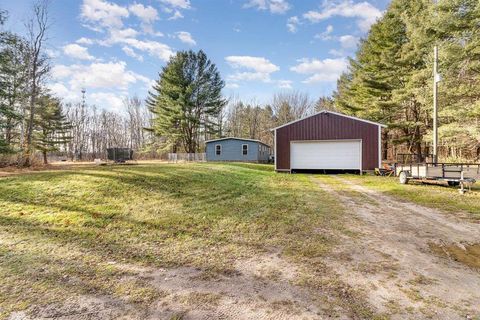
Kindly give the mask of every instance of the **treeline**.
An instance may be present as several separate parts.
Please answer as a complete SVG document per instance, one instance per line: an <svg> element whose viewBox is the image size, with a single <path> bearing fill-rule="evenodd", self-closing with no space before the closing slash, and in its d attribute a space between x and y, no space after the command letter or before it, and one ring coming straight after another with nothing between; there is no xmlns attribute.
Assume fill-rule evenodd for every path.
<svg viewBox="0 0 480 320"><path fill-rule="evenodd" d="M322 98L315 103L307 94L294 91L275 94L270 102L263 104L245 102L232 98L225 113L224 122L224 129L223 136L228 136L255 139L259 140L273 146L273 134L270 130L275 127L307 116L324 107Z"/></svg>
<svg viewBox="0 0 480 320"><path fill-rule="evenodd" d="M422 0L393 0L384 15L371 29L368 35L361 43L355 57L351 59L349 69L338 81L338 88L334 96L335 106L339 111L387 124L389 128L384 131L384 158L394 159L398 153L413 153L420 156L432 153L433 75L433 47L438 44L439 52L439 71L442 79L438 84L439 132L439 155L441 160L479 160L480 156L480 2L476 0L444 0L440 1Z"/></svg>
<svg viewBox="0 0 480 320"><path fill-rule="evenodd" d="M57 159L84 160L91 160L95 158L105 158L107 147L129 147L135 149L138 156L156 157L155 147L157 141L152 132L143 129L152 126L151 115L142 100L137 97L124 99L124 110L117 112L106 111L102 106L98 108L81 102L74 104L64 104L59 97L52 96L47 87L47 82L51 67L51 61L46 52L46 42L48 38L48 28L50 24L47 2L39 1L34 4L31 17L25 25L26 35L21 35L6 31L0 30L0 165L30 166L37 160L47 163L49 156ZM8 18L8 12L0 10L0 29Z"/></svg>
<svg viewBox="0 0 480 320"><path fill-rule="evenodd" d="M32 17L25 23L26 35L22 36L6 31L0 31L0 154L16 154L18 165L30 166L35 150L41 151L46 159L46 153L56 149L57 145L65 142L68 138L66 133L68 126L59 100L51 96L45 88L45 82L50 70L49 60L45 52L45 45L49 23L48 11L45 3L37 3L33 9ZM0 27L4 24L7 18L7 11L0 11Z"/></svg>
<svg viewBox="0 0 480 320"><path fill-rule="evenodd" d="M66 143L62 147L57 154L57 158L68 159L74 161L89 161L97 158L106 159L106 149L112 147L127 147L135 150L135 158L155 158L160 155L156 152L156 144L157 140L153 133L144 129L151 127L152 116L141 99L137 97L124 98L124 109L120 112L114 112L101 109L96 106L83 103L73 104L66 104L64 108L66 117L70 126L71 139Z"/></svg>

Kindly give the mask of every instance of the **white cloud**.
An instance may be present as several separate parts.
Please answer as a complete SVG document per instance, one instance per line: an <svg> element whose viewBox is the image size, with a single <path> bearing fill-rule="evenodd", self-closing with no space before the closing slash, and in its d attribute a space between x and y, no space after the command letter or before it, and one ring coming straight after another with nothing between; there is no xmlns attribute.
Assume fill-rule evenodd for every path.
<svg viewBox="0 0 480 320"><path fill-rule="evenodd" d="M184 10L191 9L191 5L189 0L159 0L160 2L164 4L163 11L170 14L173 13L168 19L169 20L175 20L179 19L184 18L184 17L180 10Z"/></svg>
<svg viewBox="0 0 480 320"><path fill-rule="evenodd" d="M117 62L99 63L93 63L89 65L80 65L76 64L68 66L64 65L57 65L52 68L52 75L54 80L61 81L59 80L68 81L70 87L73 91L78 90L84 87L91 88L113 88L117 90L126 90L130 84L140 81L145 83L150 81L149 79L126 69L126 63L122 61Z"/></svg>
<svg viewBox="0 0 480 320"><path fill-rule="evenodd" d="M52 71L52 77L55 79L61 79L69 77L71 75L71 71L69 67L64 65L56 65L52 68L51 73Z"/></svg>
<svg viewBox="0 0 480 320"><path fill-rule="evenodd" d="M298 28L298 26L300 23L300 21L298 17L296 16L291 16L287 21L287 27L289 31L289 32L293 33L297 32Z"/></svg>
<svg viewBox="0 0 480 320"><path fill-rule="evenodd" d="M355 3L351 0L344 0L341 2L325 2L325 3L320 11L310 11L304 14L303 17L311 22L315 23L336 16L351 18L357 18L357 23L362 31L366 32L375 21L382 15L381 11L368 2Z"/></svg>
<svg viewBox="0 0 480 320"><path fill-rule="evenodd" d="M64 84L58 82L56 83L52 83L48 84L48 88L52 94L61 99L68 102L72 102L79 101L80 97L80 91L74 91L67 88Z"/></svg>
<svg viewBox="0 0 480 320"><path fill-rule="evenodd" d="M156 41L143 41L132 38L124 39L122 42L138 50L148 52L151 56L155 56L160 59L167 62L174 53L171 48L167 45Z"/></svg>
<svg viewBox="0 0 480 320"><path fill-rule="evenodd" d="M89 94L88 97L91 102L102 109L117 111L122 110L124 106L123 100L124 98L115 93L105 92L94 92L96 93Z"/></svg>
<svg viewBox="0 0 480 320"><path fill-rule="evenodd" d="M87 94L87 99L90 104L93 104L103 109L114 111L119 111L124 107L123 102L123 97L117 93L105 92L96 92ZM58 82L56 83L52 83L48 85L49 91L57 97L62 99L64 102L77 103L81 100L81 90L68 88L62 83Z"/></svg>
<svg viewBox="0 0 480 320"><path fill-rule="evenodd" d="M77 42L75 43L87 45L92 45L94 42L95 41L89 38L83 37L82 37L75 41Z"/></svg>
<svg viewBox="0 0 480 320"><path fill-rule="evenodd" d="M345 52L344 50L332 49L328 51L328 53L334 56L343 57L347 54Z"/></svg>
<svg viewBox="0 0 480 320"><path fill-rule="evenodd" d="M227 82L225 87L231 89L235 89L240 87L237 83L231 82Z"/></svg>
<svg viewBox="0 0 480 320"><path fill-rule="evenodd" d="M283 0L270 0L269 2L269 6L270 12L278 14L282 14L289 10L291 7L291 6L287 1Z"/></svg>
<svg viewBox="0 0 480 320"><path fill-rule="evenodd" d="M128 47L147 52L152 56L154 56L164 61L168 61L170 57L174 53L172 49L167 45L157 41L147 40L140 40L136 39L137 34L138 36L138 31L131 28L125 29L114 29L110 30L110 36L107 40L99 41L100 44L106 46L110 46L114 44L119 44L128 45Z"/></svg>
<svg viewBox="0 0 480 320"><path fill-rule="evenodd" d="M45 51L48 56L49 57L53 59L56 58L58 58L61 54L58 50L52 49L47 48Z"/></svg>
<svg viewBox="0 0 480 320"><path fill-rule="evenodd" d="M301 74L309 75L309 77L305 80L303 82L308 84L316 82L329 82L336 81L343 72L347 70L348 64L347 60L344 58L330 59L330 58L322 60L305 58L299 60L299 64L290 68L291 71Z"/></svg>
<svg viewBox="0 0 480 320"><path fill-rule="evenodd" d="M281 89L292 89L292 81L290 80L279 80L278 83L278 87Z"/></svg>
<svg viewBox="0 0 480 320"><path fill-rule="evenodd" d="M238 72L228 76L228 80L233 82L242 81L258 81L269 82L271 81L269 73L255 72Z"/></svg>
<svg viewBox="0 0 480 320"><path fill-rule="evenodd" d="M338 38L343 49L351 49L356 47L358 43L359 40L360 39L352 35L344 35Z"/></svg>
<svg viewBox="0 0 480 320"><path fill-rule="evenodd" d="M117 5L117 4L102 0L84 0L81 9L81 17L87 22L95 25L91 26L96 30L102 30L97 27L106 28L119 28L123 27L123 23L122 19L129 17L129 12L127 8Z"/></svg>
<svg viewBox="0 0 480 320"><path fill-rule="evenodd" d="M243 56L229 56L224 59L233 67L236 68L243 68L252 69L258 72L265 73L271 73L279 70L280 68L271 62L267 59L263 57Z"/></svg>
<svg viewBox="0 0 480 320"><path fill-rule="evenodd" d="M179 19L184 18L183 14L178 10L175 10L174 14L170 17L169 16L168 20L175 20Z"/></svg>
<svg viewBox="0 0 480 320"><path fill-rule="evenodd" d="M263 57L243 56L227 56L225 59L229 65L235 69L242 70L246 69L248 71L238 71L233 74L228 76L228 80L232 82L245 81L256 81L271 82L270 74L279 70L280 68L271 62L267 59Z"/></svg>
<svg viewBox="0 0 480 320"><path fill-rule="evenodd" d="M332 31L333 33L334 28L332 25L328 25L325 30L324 32L320 33L315 35L314 38L324 40L330 40L334 37L331 36Z"/></svg>
<svg viewBox="0 0 480 320"><path fill-rule="evenodd" d="M129 6L129 10L136 16L140 19L141 19L143 23L148 24L150 24L154 22L159 19L157 10L151 6L145 6L141 4L135 3L134 4Z"/></svg>
<svg viewBox="0 0 480 320"><path fill-rule="evenodd" d="M135 38L139 33L139 32L131 28L126 28L128 29L114 29L110 30L110 34L108 39L106 41L102 41L101 44L105 45L109 45L117 43L121 43L126 40L128 39Z"/></svg>
<svg viewBox="0 0 480 320"><path fill-rule="evenodd" d="M88 53L88 49L77 44L70 44L65 46L64 45L63 50L64 54L73 58L83 60L94 60L94 57Z"/></svg>
<svg viewBox="0 0 480 320"><path fill-rule="evenodd" d="M127 46L124 46L122 49L123 52L127 55L138 60L139 61L143 62L143 56L138 54L131 48Z"/></svg>
<svg viewBox="0 0 480 320"><path fill-rule="evenodd" d="M268 10L272 13L277 14L283 14L288 11L291 7L291 5L285 0L250 0L243 6L246 8L251 8L253 7L258 9L259 10Z"/></svg>
<svg viewBox="0 0 480 320"><path fill-rule="evenodd" d="M190 9L191 8L190 1L188 0L159 0L164 4L174 8L186 9Z"/></svg>
<svg viewBox="0 0 480 320"><path fill-rule="evenodd" d="M177 38L182 42L193 46L196 45L196 41L193 38L189 32L183 31L181 31L176 33Z"/></svg>

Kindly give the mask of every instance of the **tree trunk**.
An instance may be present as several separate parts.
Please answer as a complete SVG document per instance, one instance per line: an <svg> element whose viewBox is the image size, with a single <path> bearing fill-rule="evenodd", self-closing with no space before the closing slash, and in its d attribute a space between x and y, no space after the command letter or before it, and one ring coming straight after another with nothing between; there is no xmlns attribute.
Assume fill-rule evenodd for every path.
<svg viewBox="0 0 480 320"><path fill-rule="evenodd" d="M382 133L382 145L383 143L382 150L382 160L387 160L388 158L388 131L384 129Z"/></svg>
<svg viewBox="0 0 480 320"><path fill-rule="evenodd" d="M34 59L33 66L34 64L32 75L32 89L30 98L29 115L27 126L27 134L24 153L24 161L23 165L28 168L31 164L30 158L31 156L32 139L33 133L34 111L36 100L36 80L35 82L36 76L36 68L35 66L36 62Z"/></svg>
<svg viewBox="0 0 480 320"><path fill-rule="evenodd" d="M42 151L43 157L43 161L44 165L47 165L48 164L47 153L46 151Z"/></svg>

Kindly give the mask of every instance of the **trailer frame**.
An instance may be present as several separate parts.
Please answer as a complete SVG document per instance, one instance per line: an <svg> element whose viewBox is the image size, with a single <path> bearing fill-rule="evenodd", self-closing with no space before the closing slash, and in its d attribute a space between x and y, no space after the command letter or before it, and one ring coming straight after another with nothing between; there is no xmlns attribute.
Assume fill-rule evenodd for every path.
<svg viewBox="0 0 480 320"><path fill-rule="evenodd" d="M466 192L466 189L470 190L471 186L480 178L480 164L472 163L417 163L403 164L395 163L394 168L395 174L399 179L400 183L406 184L411 180L419 181L427 183L433 181L445 182L450 186L460 186L460 192L462 193Z"/></svg>

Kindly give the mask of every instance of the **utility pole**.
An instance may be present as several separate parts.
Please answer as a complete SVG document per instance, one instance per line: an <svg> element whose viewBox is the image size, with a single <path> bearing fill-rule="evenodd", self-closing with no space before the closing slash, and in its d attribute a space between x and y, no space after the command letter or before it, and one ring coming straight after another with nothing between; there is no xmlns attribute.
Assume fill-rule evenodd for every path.
<svg viewBox="0 0 480 320"><path fill-rule="evenodd" d="M436 44L434 47L434 58L433 73L434 77L433 90L433 160L436 164L438 160L438 108L437 103L438 105L437 96L438 82L440 81L440 77L437 70L438 66L438 47Z"/></svg>
<svg viewBox="0 0 480 320"><path fill-rule="evenodd" d="M433 162L436 163L438 162L438 82L440 82L440 75L438 72L438 46L436 43L434 46L434 54L433 77ZM437 10L438 0L433 0L435 8L435 15L437 15Z"/></svg>

